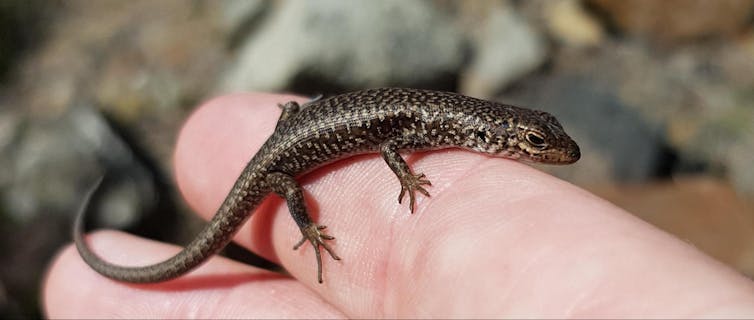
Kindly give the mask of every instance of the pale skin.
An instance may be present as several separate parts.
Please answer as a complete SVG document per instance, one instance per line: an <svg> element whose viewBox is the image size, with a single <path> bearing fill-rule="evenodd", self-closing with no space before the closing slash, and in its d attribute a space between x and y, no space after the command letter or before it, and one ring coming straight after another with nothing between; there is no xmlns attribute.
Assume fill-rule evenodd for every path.
<svg viewBox="0 0 754 320"><path fill-rule="evenodd" d="M754 286L751 281L685 243L580 188L517 162L454 149L413 154L406 158L415 172L424 172L432 184L429 198L419 194L414 215L410 214L406 203L396 203L401 185L378 154L355 157L322 168L300 179L316 221L328 227L327 232L337 238L330 243L342 261L324 259L324 284L317 283L314 253L309 244L292 251L301 236L282 200L271 195L234 238L237 243L285 267L293 277L279 275L217 256L190 274L168 282L142 285L127 284L107 279L87 267L70 244L53 260L44 282L43 297L46 315L51 318L107 317L178 318L242 318L487 317L711 317L754 317ZM207 102L190 117L178 137L174 159L175 174L182 193L192 208L206 220L215 212L240 170L272 131L280 111L275 104L301 97L267 94L239 94L220 97ZM144 265L160 261L176 253L180 247L156 242L115 231L100 231L87 237L94 250L108 261L126 265Z"/></svg>

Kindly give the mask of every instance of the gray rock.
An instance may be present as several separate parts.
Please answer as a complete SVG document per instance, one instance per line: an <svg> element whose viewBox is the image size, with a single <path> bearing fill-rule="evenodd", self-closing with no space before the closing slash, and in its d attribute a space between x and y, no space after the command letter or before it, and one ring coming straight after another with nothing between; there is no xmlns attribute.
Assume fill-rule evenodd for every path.
<svg viewBox="0 0 754 320"><path fill-rule="evenodd" d="M390 0L386 1L350 1L320 0L316 1L285 1L269 16L269 23L262 26L258 33L248 39L238 53L237 60L231 64L218 90L261 90L274 91L286 88L298 77L310 77L320 79L344 88L370 87L388 84L405 85L426 83L451 74L461 66L463 55L462 33L453 26L452 17L441 10L435 2Z"/></svg>
<svg viewBox="0 0 754 320"><path fill-rule="evenodd" d="M0 103L0 167L5 168L10 168L10 155L17 143L17 139L21 132L22 120L22 116L17 110L13 110L5 106L4 103ZM12 170L0 170L0 186L9 184L9 181L13 178L13 174Z"/></svg>
<svg viewBox="0 0 754 320"><path fill-rule="evenodd" d="M754 133L751 129L754 122L754 112L750 108L748 117L749 127L741 132L740 138L734 146L730 146L729 150L728 161L730 169L729 176L735 188L750 199L754 198L754 170L752 170L752 164L754 164Z"/></svg>
<svg viewBox="0 0 754 320"><path fill-rule="evenodd" d="M3 179L0 195L10 219L22 223L34 219L40 214L55 214L72 217L80 203L81 196L93 180L108 168L117 168L118 173L130 178L122 181L107 194L109 201L102 201L108 205L105 225L122 228L131 225L149 208L155 206L153 178L133 152L109 126L99 114L86 107L78 107L71 110L57 121L44 123L39 120L26 126L18 126L16 143L7 146L0 161L9 170L10 175Z"/></svg>
<svg viewBox="0 0 754 320"><path fill-rule="evenodd" d="M754 162L754 112L749 101L736 101L740 104L733 108L704 119L698 119L700 123L689 140L694 140L693 144L686 145L682 156L694 159L702 158L715 167L723 168L724 173L738 192L751 198L754 197L754 171L751 166Z"/></svg>
<svg viewBox="0 0 754 320"><path fill-rule="evenodd" d="M664 136L659 126L652 125L634 108L625 104L620 99L616 88L599 83L580 75L563 75L540 79L531 79L521 84L521 88L514 93L506 95L504 100L518 104L550 112L556 116L569 134L574 138L581 147L582 159L574 165L563 167L543 167L541 168L569 180L583 184L597 184L617 181L624 182L635 182L644 181L654 176L664 164Z"/></svg>
<svg viewBox="0 0 754 320"><path fill-rule="evenodd" d="M0 122L0 185L0 244L3 244L0 259L0 279L8 301L0 301L0 312L6 315L19 314L27 315L38 307L40 281L51 258L64 244L69 243L73 215L80 206L84 192L90 187L93 180L108 167L113 177L121 175L127 179L117 179L101 192L102 200L94 203L94 211L100 226L121 228L128 227L132 231L152 230L139 226L137 222L148 224L154 229L180 225L171 220L175 211L164 205L171 200L158 196L156 179L136 154L92 107L76 107L58 117L42 119L16 114L24 109L5 109L0 116L4 119L10 118L16 125ZM158 216L149 214L163 210Z"/></svg>
<svg viewBox="0 0 754 320"><path fill-rule="evenodd" d="M218 25L223 29L225 33L233 33L238 32L245 27L244 26L254 22L253 20L259 17L267 7L269 5L269 1L261 0L226 0L219 3L219 11L215 20Z"/></svg>
<svg viewBox="0 0 754 320"><path fill-rule="evenodd" d="M564 177L586 184L609 183L613 180L640 182L651 178L704 173L729 179L739 193L751 197L754 193L754 174L750 168L754 160L752 125L754 118L751 85L754 81L750 56L746 43L729 43L717 48L684 48L657 58L640 43L607 44L599 50L585 56L576 51L562 52L553 64L553 76L530 77L506 96L522 104L552 110L564 123L568 132L573 134L584 149L582 160L574 166L561 168L546 168Z"/></svg>
<svg viewBox="0 0 754 320"><path fill-rule="evenodd" d="M722 43L712 47L689 47L676 50L662 57L655 57L642 48L634 45L622 46L611 55L607 54L590 62L591 68L607 71L600 74L600 78L619 87L621 100L634 107L651 123L666 128L667 142L678 157L674 172L682 174L705 172L709 174L730 179L738 192L749 197L754 197L754 175L750 167L754 160L752 125L754 121L754 96L751 89L754 82L754 66L751 62L751 45L754 41L754 37L749 37L748 41ZM614 73L608 77L605 73Z"/></svg>
<svg viewBox="0 0 754 320"><path fill-rule="evenodd" d="M271 2L266 0L226 0L221 2L212 4L219 4L217 10L208 13L214 18L213 23L219 26L222 33L228 35L226 47L233 49L237 47L243 40L253 33L258 25L268 13Z"/></svg>
<svg viewBox="0 0 754 320"><path fill-rule="evenodd" d="M543 38L536 30L511 7L502 2L500 5L490 6L479 29L472 38L473 57L470 65L463 73L460 85L460 91L471 96L486 98L491 97L497 92L522 76L531 72L543 63L547 56L547 49Z"/></svg>

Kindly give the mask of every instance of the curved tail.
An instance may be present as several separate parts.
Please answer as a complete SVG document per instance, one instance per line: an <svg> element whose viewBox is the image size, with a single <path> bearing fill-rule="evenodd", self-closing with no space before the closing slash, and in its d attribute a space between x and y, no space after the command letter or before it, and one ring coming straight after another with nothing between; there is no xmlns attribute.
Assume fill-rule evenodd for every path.
<svg viewBox="0 0 754 320"><path fill-rule="evenodd" d="M244 218L237 215L227 215L217 214L192 242L176 255L162 262L146 266L132 267L116 265L104 260L93 252L84 239L84 219L89 209L92 198L97 192L104 178L102 175L88 191L76 216L72 232L73 238L77 249L84 261L97 272L111 279L127 282L140 283L160 282L178 277L194 269L206 261L208 257L218 252L230 242L232 237L249 215L247 213ZM228 210L228 198L219 210ZM217 232L219 226L222 226L225 232Z"/></svg>

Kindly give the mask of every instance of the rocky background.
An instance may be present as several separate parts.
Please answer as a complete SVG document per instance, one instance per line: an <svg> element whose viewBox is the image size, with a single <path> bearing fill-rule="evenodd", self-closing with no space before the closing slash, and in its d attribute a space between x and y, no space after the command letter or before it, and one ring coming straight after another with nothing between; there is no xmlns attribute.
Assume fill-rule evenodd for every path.
<svg viewBox="0 0 754 320"><path fill-rule="evenodd" d="M91 183L104 172L109 172L100 210L109 214L92 219L96 225L122 229L157 239L184 243L202 225L186 210L173 185L170 157L179 126L198 103L225 92L250 90L325 95L367 87L404 86L448 90L542 109L554 113L582 147L583 158L574 166L544 169L591 191L687 241L747 275L754 275L754 0L655 0L408 1L394 0L372 1L265 1L243 0L209 1L84 1L0 0L0 316L40 316L38 292L45 266L57 250L68 243L71 219ZM251 259L233 247L226 253L239 259Z"/></svg>

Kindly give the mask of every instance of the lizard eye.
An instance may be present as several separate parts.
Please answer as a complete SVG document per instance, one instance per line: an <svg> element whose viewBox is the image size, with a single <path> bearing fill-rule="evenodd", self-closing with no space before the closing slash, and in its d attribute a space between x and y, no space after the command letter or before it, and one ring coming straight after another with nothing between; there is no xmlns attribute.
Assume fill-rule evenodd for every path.
<svg viewBox="0 0 754 320"><path fill-rule="evenodd" d="M546 144L544 136L540 133L534 131L530 131L526 133L525 137L527 141L528 142L533 146L539 149L543 149L548 146Z"/></svg>

